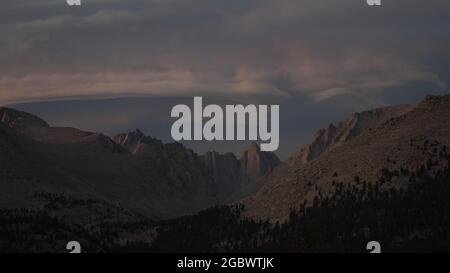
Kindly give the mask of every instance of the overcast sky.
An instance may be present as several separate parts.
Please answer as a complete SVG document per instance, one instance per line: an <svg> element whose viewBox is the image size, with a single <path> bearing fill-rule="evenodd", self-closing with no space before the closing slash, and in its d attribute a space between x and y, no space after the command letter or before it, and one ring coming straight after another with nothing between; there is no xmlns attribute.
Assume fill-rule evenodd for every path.
<svg viewBox="0 0 450 273"><path fill-rule="evenodd" d="M445 90L449 74L450 44L450 0L383 0L383 7L369 7L364 0L106 0L83 0L83 7L68 7L64 0L2 0L0 12L0 102L4 102L91 96L170 95L209 94L268 94L278 96L306 95L317 101L349 93L366 92L368 96L388 87L402 86L413 83L428 83Z"/></svg>
<svg viewBox="0 0 450 273"><path fill-rule="evenodd" d="M356 110L412 101L420 94L449 92L450 73L450 0L382 0L383 7L369 7L364 0L114 0L82 0L82 7L68 7L64 0L2 0L0 10L0 105L20 102L96 98L156 96L186 97L201 94L208 98L221 97L262 99L273 98L307 105L309 110L324 107L333 101L333 110L329 109L330 116L334 117L339 105L345 105L346 110Z"/></svg>

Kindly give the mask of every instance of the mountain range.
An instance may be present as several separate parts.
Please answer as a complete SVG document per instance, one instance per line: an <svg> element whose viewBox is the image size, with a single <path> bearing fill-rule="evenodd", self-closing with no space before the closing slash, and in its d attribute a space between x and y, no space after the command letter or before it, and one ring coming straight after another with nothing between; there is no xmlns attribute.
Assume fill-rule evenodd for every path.
<svg viewBox="0 0 450 273"><path fill-rule="evenodd" d="M2 171L0 174L3 206L10 207L22 206L31 207L35 205L32 196L37 192L61 193L71 196L102 199L155 220L171 218L194 213L200 210L228 200L245 186L251 185L272 170L281 161L273 154L260 151L259 146L253 142L239 160L232 154L221 155L215 152L199 155L177 143L164 144L160 141L145 135L139 130L132 132L119 134L111 138L102 134L82 131L74 128L52 127L45 121L34 115L8 108L0 108L0 134Z"/></svg>
<svg viewBox="0 0 450 273"><path fill-rule="evenodd" d="M93 133L65 127L53 127L37 116L9 108L0 108L0 229L10 240L0 240L0 249L11 249L41 252L64 247L47 243L57 237L61 245L70 238L79 237L91 251L98 251L149 248L153 251L257 250L263 249L286 251L289 244L296 251L299 239L303 250L330 246L320 235L328 233L335 248L345 242L347 250L355 247L354 235L365 241L375 230L389 240L391 249L397 249L392 226L396 217L405 217L401 227L414 225L414 229L397 231L402 234L402 243L414 238L433 238L441 235L440 230L429 230L434 218L443 227L447 226L445 212L438 209L447 207L446 196L449 171L450 123L450 95L440 96L428 96L417 104L393 106L355 113L337 125L332 124L316 133L310 143L282 162L272 153L262 152L257 144L252 142L239 158L232 153L222 154L213 151L200 155L178 143L164 143L137 130L109 137L100 133ZM436 198L428 205L424 204L427 195ZM381 218L372 223L363 217L373 219L374 215ZM394 207L386 207L386 202L396 202ZM414 199L420 199L420 206L415 206ZM387 216L386 209L392 209L392 215ZM43 225L49 231L42 234ZM374 205L385 207L378 211ZM24 240L24 233L31 237ZM338 237L335 229L341 229Z"/></svg>

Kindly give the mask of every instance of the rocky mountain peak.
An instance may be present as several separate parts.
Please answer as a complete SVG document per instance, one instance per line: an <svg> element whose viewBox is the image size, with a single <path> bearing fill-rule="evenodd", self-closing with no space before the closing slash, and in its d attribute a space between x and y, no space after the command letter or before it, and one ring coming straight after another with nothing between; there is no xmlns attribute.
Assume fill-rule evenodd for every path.
<svg viewBox="0 0 450 273"><path fill-rule="evenodd" d="M260 148L258 144L254 142L251 142L247 150L248 153L251 154L259 154L260 152Z"/></svg>
<svg viewBox="0 0 450 273"><path fill-rule="evenodd" d="M429 96L419 104L388 107L352 114L333 130L332 126L318 131L312 142L287 162L282 164L263 179L264 184L256 194L243 201L247 209L246 216L280 220L287 219L290 209L298 207L306 202L311 204L316 197L332 193L338 183L349 185L358 185L362 183L382 183L384 189L394 188L408 188L411 184L409 174L418 170L423 172L424 168L428 168L428 175L432 176L438 174L442 167L448 167L448 162L444 159L449 144L450 128L450 96Z"/></svg>
<svg viewBox="0 0 450 273"><path fill-rule="evenodd" d="M420 108L433 108L437 107L446 106L450 107L450 95L445 95L439 96L433 95L429 95L425 97L425 98L419 105Z"/></svg>
<svg viewBox="0 0 450 273"><path fill-rule="evenodd" d="M249 146L247 150L242 155L240 159L241 178L244 182L253 181L258 179L262 177L272 170L275 166L279 164L280 162L279 158L273 153L269 152L262 152L258 144L253 141Z"/></svg>
<svg viewBox="0 0 450 273"><path fill-rule="evenodd" d="M50 127L47 122L36 116L25 112L16 110L11 108L1 107L0 110L0 124L4 124L11 128L19 128L42 127L46 127L46 128Z"/></svg>
<svg viewBox="0 0 450 273"><path fill-rule="evenodd" d="M124 146L136 145L137 144L146 136L138 129L137 129L134 131L126 133L122 133L114 136L113 139L115 142Z"/></svg>
<svg viewBox="0 0 450 273"><path fill-rule="evenodd" d="M315 159L324 153L329 151L341 145L351 139L359 135L364 129L374 127L383 123L390 118L398 116L412 110L415 105L402 105L400 106L387 107L361 112L356 112L351 114L343 121L336 126L331 124L326 128L318 130L308 145L303 148L289 160L290 163L295 164L305 164Z"/></svg>
<svg viewBox="0 0 450 273"><path fill-rule="evenodd" d="M134 154L139 154L146 153L155 151L150 147L156 146L158 147L162 145L162 142L149 136L145 136L145 134L141 130L137 129L135 131L124 133L119 134L113 137L113 141L123 147L130 152Z"/></svg>

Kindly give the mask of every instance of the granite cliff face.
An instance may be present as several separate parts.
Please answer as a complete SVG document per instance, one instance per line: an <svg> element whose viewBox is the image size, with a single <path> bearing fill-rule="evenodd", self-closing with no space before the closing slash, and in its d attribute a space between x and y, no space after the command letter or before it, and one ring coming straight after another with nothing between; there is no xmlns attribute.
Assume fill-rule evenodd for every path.
<svg viewBox="0 0 450 273"><path fill-rule="evenodd" d="M225 196L230 201L229 195L232 199L236 196L242 196L239 192L252 186L257 187L258 182L276 166L281 162L274 153L268 152L262 152L257 144L253 142L249 146L243 153L239 159L232 153L222 154L215 152L209 152L202 156L202 159L211 173L218 188ZM252 189L249 193L256 191L256 189Z"/></svg>
<svg viewBox="0 0 450 273"><path fill-rule="evenodd" d="M256 143L252 142L249 146L249 148L244 152L240 158L240 175L241 183L245 184L250 183L259 179L271 172L273 168L277 166L280 162L279 158L273 153L269 152L262 152L259 147Z"/></svg>
<svg viewBox="0 0 450 273"><path fill-rule="evenodd" d="M201 156L202 161L204 162L220 192L225 196L231 194L240 188L240 168L239 161L233 153L222 154L212 151L213 152L208 152Z"/></svg>

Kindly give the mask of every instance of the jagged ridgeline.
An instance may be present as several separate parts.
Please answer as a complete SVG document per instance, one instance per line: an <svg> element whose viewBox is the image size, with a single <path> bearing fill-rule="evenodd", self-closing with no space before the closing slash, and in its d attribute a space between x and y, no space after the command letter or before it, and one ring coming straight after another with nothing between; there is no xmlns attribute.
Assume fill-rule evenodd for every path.
<svg viewBox="0 0 450 273"><path fill-rule="evenodd" d="M0 171L0 191L2 207L9 208L39 208L43 206L42 202L34 197L36 192L56 193L79 199L98 199L121 207L134 213L156 220L171 218L195 213L211 206L233 200L233 196L239 194L244 186L252 186L277 165L280 161L273 153L261 152L258 145L252 144L239 160L235 156L223 155L213 152L201 156L177 143L165 144L158 140L145 135L139 130L127 133L119 134L111 138L100 133L85 132L74 128L62 127L51 127L48 123L36 116L9 108L0 108L0 160L2 164ZM229 172L223 172L227 167L231 167Z"/></svg>
<svg viewBox="0 0 450 273"><path fill-rule="evenodd" d="M439 168L448 166L445 162L440 163L439 159L434 152L435 144L450 146L450 96L429 96L421 102L415 105L397 106L384 108L353 114L343 122L336 126L331 126L318 132L312 142L289 159L278 166L265 178L263 185L256 194L243 200L247 210L244 214L249 217L282 221L288 219L290 208L298 208L305 202L311 204L315 197L333 192L333 184L340 182L353 182L356 176L360 181L376 182L385 174L385 170L414 170L432 160L436 160ZM392 187L401 188L407 188L410 182L404 177L393 177Z"/></svg>
<svg viewBox="0 0 450 273"><path fill-rule="evenodd" d="M86 132L71 128L52 127L41 119L30 114L6 108L0 108L0 251L42 252L49 251L63 252L67 242L75 239L81 242L85 251L150 251L155 252L178 251L365 251L365 244L372 240L380 241L383 251L448 251L450 198L449 159L450 135L450 96L430 96L418 104L383 108L354 114L340 124L319 131L311 143L282 163L273 154L261 152L255 143L239 158L232 154L221 155L215 152L199 155L179 144L165 144L137 130L110 138L102 134Z"/></svg>

